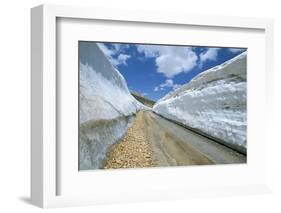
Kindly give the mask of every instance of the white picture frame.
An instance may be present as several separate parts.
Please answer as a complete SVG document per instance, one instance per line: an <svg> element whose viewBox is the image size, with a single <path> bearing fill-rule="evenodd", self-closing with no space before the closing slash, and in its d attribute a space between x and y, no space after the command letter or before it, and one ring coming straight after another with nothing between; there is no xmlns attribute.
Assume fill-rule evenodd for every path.
<svg viewBox="0 0 281 213"><path fill-rule="evenodd" d="M66 6L42 5L31 9L31 55L32 59L31 66L32 83L31 94L32 99L31 108L31 140L31 199L32 203L43 208L82 205L88 205L100 203L126 202L133 201L174 199L199 196L261 193L270 191L270 175L269 166L266 160L267 153L261 148L268 146L271 121L272 98L271 94L273 73L273 21L269 19L246 18L236 17L223 17L166 13L155 13L144 11L128 11L107 9ZM259 167L251 163L245 166L239 167L232 166L223 169L239 172L247 177L232 184L218 181L215 185L200 185L199 180L192 183L193 187L187 184L180 187L159 181L158 185L146 194L140 189L133 190L129 189L130 183L124 191L110 193L108 188L102 193L100 188L95 195L82 192L78 194L58 194L58 185L61 181L59 174L63 165L58 164L59 155L57 141L57 88L59 83L56 76L57 64L57 23L60 18L67 19L90 20L108 21L118 21L119 26L127 22L138 24L152 24L166 27L181 26L198 26L204 28L224 28L228 30L236 30L251 29L263 32L263 47L264 54L260 54L262 66L260 76L266 76L265 80L254 76L253 81L263 81L265 85L259 88L261 93L265 95L258 99L260 106L256 112L263 115L257 116L256 121L263 121L267 131L260 132L258 125L249 130L258 132L263 141L256 149L265 163ZM187 175L185 167L178 169L171 168L133 171L108 171L98 174L97 178L103 182L115 179L127 181L131 177L137 176L145 181L147 176L173 180L180 175ZM208 170L217 174L211 178L215 179L221 168L210 169L207 167L193 168L187 172L196 173L192 180L196 180L196 175L204 174L203 170ZM261 177L256 179L251 182L251 178L259 173ZM87 181L87 173L83 173L83 180ZM248 91L252 91L257 86L253 84ZM183 183L184 179L177 182Z"/></svg>

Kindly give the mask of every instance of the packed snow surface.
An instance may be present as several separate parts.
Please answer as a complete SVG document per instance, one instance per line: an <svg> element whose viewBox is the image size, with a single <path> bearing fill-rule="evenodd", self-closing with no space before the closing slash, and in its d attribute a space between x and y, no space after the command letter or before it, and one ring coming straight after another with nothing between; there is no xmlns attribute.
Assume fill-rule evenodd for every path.
<svg viewBox="0 0 281 213"><path fill-rule="evenodd" d="M246 70L247 52L244 52L234 58L222 64L203 72L189 82L178 89L169 93L161 99L154 105L153 110L162 116L198 131L219 141L241 152L246 153L246 148L247 144L246 133L247 122L246 115L246 83L247 79L246 74Z"/></svg>
<svg viewBox="0 0 281 213"><path fill-rule="evenodd" d="M103 53L95 43L87 42L79 42L80 76L80 119L80 134L79 138L80 154L80 162L79 166L81 170L86 169L92 169L101 168L108 148L122 137L125 133L130 125L134 115L143 105L138 102L130 93L124 78L117 69L113 67Z"/></svg>

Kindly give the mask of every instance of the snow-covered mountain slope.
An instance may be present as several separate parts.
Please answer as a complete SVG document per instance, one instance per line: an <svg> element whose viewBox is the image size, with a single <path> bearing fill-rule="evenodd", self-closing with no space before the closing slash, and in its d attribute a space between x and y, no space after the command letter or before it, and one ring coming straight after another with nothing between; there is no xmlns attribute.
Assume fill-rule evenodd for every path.
<svg viewBox="0 0 281 213"><path fill-rule="evenodd" d="M215 139L237 150L246 154L247 139L246 138L246 102L246 83L247 79L246 74L247 52L244 52L236 57L222 64L203 72L189 82L178 89L169 93L154 105L153 110L157 113L163 116Z"/></svg>
<svg viewBox="0 0 281 213"><path fill-rule="evenodd" d="M79 138L80 154L80 169L94 169L102 167L102 164L106 154L107 148L120 139L124 134L129 126L133 116L142 106L130 93L125 80L118 70L113 67L103 53L95 43L85 42L79 42L80 74L80 134Z"/></svg>

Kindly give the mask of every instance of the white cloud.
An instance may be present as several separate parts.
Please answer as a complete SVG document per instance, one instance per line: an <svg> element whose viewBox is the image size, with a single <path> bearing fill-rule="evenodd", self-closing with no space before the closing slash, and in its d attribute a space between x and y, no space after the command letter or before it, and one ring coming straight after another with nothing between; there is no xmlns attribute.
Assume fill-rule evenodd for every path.
<svg viewBox="0 0 281 213"><path fill-rule="evenodd" d="M229 51L232 53L238 53L243 51L245 49L237 48L228 48L228 52Z"/></svg>
<svg viewBox="0 0 281 213"><path fill-rule="evenodd" d="M126 45L118 44L112 44L113 48L111 49L107 47L102 43L97 43L97 44L102 51L111 63L113 66L117 66L122 64L127 65L127 60L132 56L123 53L119 53L125 48L127 48Z"/></svg>
<svg viewBox="0 0 281 213"><path fill-rule="evenodd" d="M159 52L164 49L164 46L150 45L136 45L138 52L143 53L147 57L155 57L159 56Z"/></svg>
<svg viewBox="0 0 281 213"><path fill-rule="evenodd" d="M173 80L171 79L167 79L164 83L160 84L160 87L172 87L173 85Z"/></svg>
<svg viewBox="0 0 281 213"><path fill-rule="evenodd" d="M125 50L125 49L129 48L129 45L128 44L114 43L116 44L112 44L112 45L116 51L120 52Z"/></svg>
<svg viewBox="0 0 281 213"><path fill-rule="evenodd" d="M128 59L132 56L125 54L120 54L117 59L120 64L124 64L127 65L127 61L126 63L127 59Z"/></svg>
<svg viewBox="0 0 281 213"><path fill-rule="evenodd" d="M204 62L209 61L207 60L211 61L215 61L216 60L218 55L218 50L219 52L220 48L207 48L207 50L199 54L201 55L199 55L200 61L200 66L202 66Z"/></svg>
<svg viewBox="0 0 281 213"><path fill-rule="evenodd" d="M166 79L166 81L158 86L154 88L155 93L156 92L160 90L165 90L167 88L172 88L174 90L180 87L182 85L176 84L175 85L172 79Z"/></svg>
<svg viewBox="0 0 281 213"><path fill-rule="evenodd" d="M159 91L159 87L158 86L154 88L155 93L156 92Z"/></svg>
<svg viewBox="0 0 281 213"><path fill-rule="evenodd" d="M157 72L162 73L168 78L172 78L177 75L183 72L188 72L196 66L196 64L198 57L194 51L189 47L164 46L150 45L137 45L137 48L138 52L143 53L147 57L152 58L150 57L155 57L155 61L157 68Z"/></svg>

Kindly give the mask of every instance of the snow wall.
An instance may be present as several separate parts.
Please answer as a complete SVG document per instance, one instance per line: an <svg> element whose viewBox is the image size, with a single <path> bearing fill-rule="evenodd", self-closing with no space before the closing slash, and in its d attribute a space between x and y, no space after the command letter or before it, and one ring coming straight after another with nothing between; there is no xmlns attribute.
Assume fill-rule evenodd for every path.
<svg viewBox="0 0 281 213"><path fill-rule="evenodd" d="M247 126L246 109L247 98L246 91L246 82L247 52L244 52L234 58L222 64L203 72L189 82L178 89L169 93L157 102L153 107L153 111L160 115L192 129L196 131L212 138L242 153L246 154L246 148L247 144L246 133Z"/></svg>
<svg viewBox="0 0 281 213"><path fill-rule="evenodd" d="M80 111L79 118L80 122L79 139L79 169L81 170L102 168L103 166L104 160L109 147L123 137L133 120L135 112L143 106L130 94L124 77L111 64L97 45L92 42L79 42L79 47L80 97L79 103Z"/></svg>

